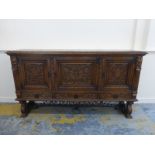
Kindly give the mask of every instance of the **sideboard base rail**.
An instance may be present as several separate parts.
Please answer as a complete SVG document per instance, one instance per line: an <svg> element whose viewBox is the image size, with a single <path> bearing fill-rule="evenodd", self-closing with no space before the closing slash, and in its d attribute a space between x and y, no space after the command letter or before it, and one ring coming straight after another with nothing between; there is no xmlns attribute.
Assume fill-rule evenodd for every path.
<svg viewBox="0 0 155 155"><path fill-rule="evenodd" d="M123 101L115 102L99 100L100 101L78 101L60 100L44 101L37 102L33 101L28 101L24 100L26 101L19 101L21 105L21 117L26 117L31 110L34 109L38 108L40 106L66 106L74 106L77 110L79 107L86 106L96 106L109 107L113 107L117 110L118 110L126 116L124 117L131 119L132 117L132 104L135 102L131 101Z"/></svg>

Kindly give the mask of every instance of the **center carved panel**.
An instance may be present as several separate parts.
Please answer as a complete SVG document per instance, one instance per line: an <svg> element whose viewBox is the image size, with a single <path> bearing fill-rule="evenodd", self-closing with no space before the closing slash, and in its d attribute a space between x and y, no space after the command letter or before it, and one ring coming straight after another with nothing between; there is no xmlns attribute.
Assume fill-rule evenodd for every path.
<svg viewBox="0 0 155 155"><path fill-rule="evenodd" d="M92 64L73 64L70 63L66 64L62 64L60 65L61 75L61 84L64 85L80 86L83 85L91 85L92 69Z"/></svg>
<svg viewBox="0 0 155 155"><path fill-rule="evenodd" d="M112 85L125 85L126 83L127 74L128 68L127 70L128 64L126 63L110 63L108 67L108 83Z"/></svg>
<svg viewBox="0 0 155 155"><path fill-rule="evenodd" d="M42 63L26 63L25 66L25 74L26 74L25 76L26 80L26 84L29 85L44 85L45 83L44 67L44 64Z"/></svg>

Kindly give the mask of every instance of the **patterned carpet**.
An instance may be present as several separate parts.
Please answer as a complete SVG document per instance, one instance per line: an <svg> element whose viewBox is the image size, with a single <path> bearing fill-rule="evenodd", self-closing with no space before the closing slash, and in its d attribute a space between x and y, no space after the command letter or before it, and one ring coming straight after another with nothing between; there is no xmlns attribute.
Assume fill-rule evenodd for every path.
<svg viewBox="0 0 155 155"><path fill-rule="evenodd" d="M127 119L119 112L113 108L107 107L80 107L78 110L72 107L40 107L34 110L25 118L19 118L20 112L20 104L0 104L0 134L3 135L39 135L97 135L146 135L155 134L155 104L135 104L133 107L133 119Z"/></svg>

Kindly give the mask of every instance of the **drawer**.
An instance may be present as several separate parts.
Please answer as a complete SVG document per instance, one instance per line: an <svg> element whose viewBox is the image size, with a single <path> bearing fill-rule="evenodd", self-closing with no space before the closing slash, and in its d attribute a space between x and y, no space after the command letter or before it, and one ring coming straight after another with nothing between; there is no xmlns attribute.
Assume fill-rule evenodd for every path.
<svg viewBox="0 0 155 155"><path fill-rule="evenodd" d="M49 92L37 92L33 91L35 92L31 92L27 91L29 92L22 92L22 98L27 99L37 99L35 100L39 99L37 100L42 99L47 99L52 98L52 94Z"/></svg>
<svg viewBox="0 0 155 155"><path fill-rule="evenodd" d="M78 93L57 93L56 95L55 93L55 98L58 99L98 99L98 94L92 94Z"/></svg>
<svg viewBox="0 0 155 155"><path fill-rule="evenodd" d="M133 98L131 94L129 93L107 93L103 94L98 95L100 96L100 99L107 100L120 100L124 99L124 100L128 99L132 99Z"/></svg>

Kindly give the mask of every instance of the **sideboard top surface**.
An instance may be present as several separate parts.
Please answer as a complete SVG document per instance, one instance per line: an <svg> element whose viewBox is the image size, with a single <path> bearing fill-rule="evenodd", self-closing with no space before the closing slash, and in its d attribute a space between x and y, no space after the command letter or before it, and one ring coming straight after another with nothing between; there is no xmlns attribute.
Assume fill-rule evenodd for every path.
<svg viewBox="0 0 155 155"><path fill-rule="evenodd" d="M148 53L144 51L127 50L42 50L38 49L34 50L29 50L23 49L25 50L20 49L22 50L9 50L5 52L9 55L17 55L15 54L19 55L22 54L20 55L27 54L44 54L42 55L46 54L61 55L88 55L86 54L93 55L118 55L116 54L121 55L144 55Z"/></svg>

